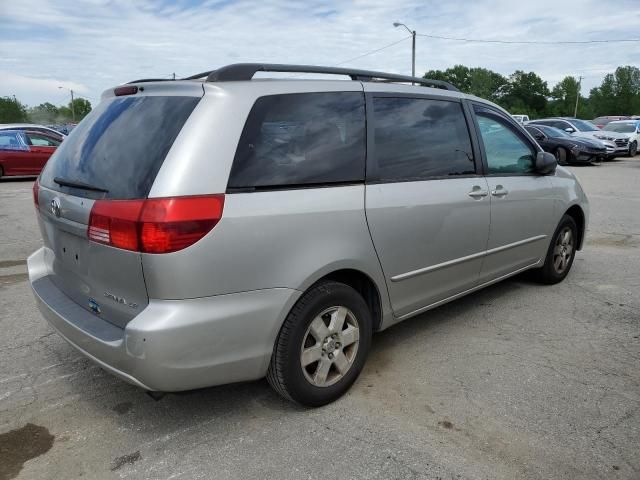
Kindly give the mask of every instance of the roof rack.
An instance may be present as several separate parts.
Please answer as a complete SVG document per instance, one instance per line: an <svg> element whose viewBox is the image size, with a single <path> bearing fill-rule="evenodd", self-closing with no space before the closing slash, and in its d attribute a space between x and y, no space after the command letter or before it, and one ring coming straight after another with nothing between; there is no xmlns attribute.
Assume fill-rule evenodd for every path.
<svg viewBox="0 0 640 480"><path fill-rule="evenodd" d="M352 80L363 81L374 81L418 84L453 91L459 91L456 87L446 81L428 79L373 71L333 67L302 65L276 64L244 63L239 63L222 67L216 70L204 72L188 77L182 80L189 80L205 78L207 82L242 81L251 80L257 72L315 73L349 76Z"/></svg>

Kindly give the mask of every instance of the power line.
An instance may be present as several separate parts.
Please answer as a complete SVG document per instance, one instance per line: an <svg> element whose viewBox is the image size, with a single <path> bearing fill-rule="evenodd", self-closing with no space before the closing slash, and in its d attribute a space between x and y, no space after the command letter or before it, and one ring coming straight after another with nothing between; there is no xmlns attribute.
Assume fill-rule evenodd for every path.
<svg viewBox="0 0 640 480"><path fill-rule="evenodd" d="M395 42L394 42L384 46L371 51L365 53L353 58L344 61L336 64L333 66L339 66L356 60L375 53L398 44L410 38L411 38L411 36L407 36Z"/></svg>
<svg viewBox="0 0 640 480"><path fill-rule="evenodd" d="M554 45L577 44L596 44L609 43L632 42L640 42L640 38L618 39L588 40L566 41L531 41L521 40L517 41L486 39L477 39L443 36L417 33L417 36L426 37L435 39L455 41L474 43L514 44Z"/></svg>

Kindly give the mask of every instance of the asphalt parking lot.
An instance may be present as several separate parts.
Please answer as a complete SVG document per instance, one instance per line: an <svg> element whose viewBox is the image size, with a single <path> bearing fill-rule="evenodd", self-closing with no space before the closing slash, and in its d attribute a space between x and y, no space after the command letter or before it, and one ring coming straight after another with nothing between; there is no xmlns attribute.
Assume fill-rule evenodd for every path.
<svg viewBox="0 0 640 480"><path fill-rule="evenodd" d="M280 399L264 381L214 388L165 397L157 403L143 392L107 374L74 351L41 318L28 287L25 258L41 244L31 201L31 180L0 181L0 453L0 479L71 478L355 479L423 478L428 479L603 478L640 479L640 156L606 163L598 167L573 167L589 197L592 211L586 246L578 255L567 281L554 287L536 285L521 275L398 325L374 337L373 348L364 372L348 395L332 405L314 410L301 409Z"/></svg>

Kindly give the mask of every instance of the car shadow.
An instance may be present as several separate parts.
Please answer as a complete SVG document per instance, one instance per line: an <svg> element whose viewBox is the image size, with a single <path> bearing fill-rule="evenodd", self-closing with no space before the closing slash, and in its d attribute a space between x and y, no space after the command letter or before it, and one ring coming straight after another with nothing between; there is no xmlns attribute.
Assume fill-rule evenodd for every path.
<svg viewBox="0 0 640 480"><path fill-rule="evenodd" d="M233 419L241 423L247 418L255 418L262 412L269 412L268 417L304 412L310 410L283 399L271 389L265 379L254 381L167 394L157 401L138 388L130 385L104 372L91 378L74 382L73 396L91 404L90 411L104 411L118 421L139 426L145 432L160 436L177 434L218 418ZM386 350L397 346L416 336L423 337L439 328L467 322L470 313L484 305L496 301L510 292L523 288L530 280L525 276L519 275L471 294L402 322L374 335L371 349L365 370L370 363L379 371L385 369ZM87 382L94 386L89 392L86 388ZM71 348L60 342L58 348ZM84 375L91 375L89 367Z"/></svg>

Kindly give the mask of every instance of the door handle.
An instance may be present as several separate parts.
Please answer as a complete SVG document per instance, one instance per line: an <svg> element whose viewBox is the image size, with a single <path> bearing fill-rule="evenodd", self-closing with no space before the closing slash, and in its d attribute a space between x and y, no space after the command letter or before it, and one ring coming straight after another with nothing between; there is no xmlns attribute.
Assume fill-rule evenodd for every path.
<svg viewBox="0 0 640 480"><path fill-rule="evenodd" d="M467 193L469 194L467 195L475 199L480 199L487 196L488 194L487 190L482 190L481 187L476 185L477 186L473 186L471 191Z"/></svg>
<svg viewBox="0 0 640 480"><path fill-rule="evenodd" d="M494 190L491 191L491 195L497 197L502 197L508 195L508 190L506 189L501 185L497 185Z"/></svg>

